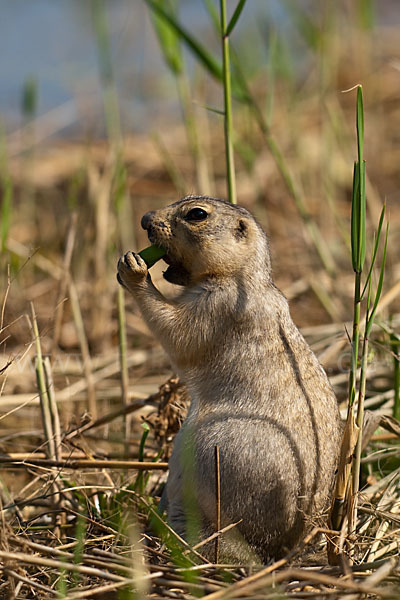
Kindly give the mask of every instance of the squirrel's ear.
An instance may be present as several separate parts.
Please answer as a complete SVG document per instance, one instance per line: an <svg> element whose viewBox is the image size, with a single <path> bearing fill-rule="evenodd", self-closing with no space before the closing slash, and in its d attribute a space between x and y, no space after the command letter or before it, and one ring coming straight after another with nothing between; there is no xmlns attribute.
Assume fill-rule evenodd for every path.
<svg viewBox="0 0 400 600"><path fill-rule="evenodd" d="M248 225L246 221L242 219L239 219L237 226L235 230L235 237L239 240L244 238L247 237L248 233Z"/></svg>

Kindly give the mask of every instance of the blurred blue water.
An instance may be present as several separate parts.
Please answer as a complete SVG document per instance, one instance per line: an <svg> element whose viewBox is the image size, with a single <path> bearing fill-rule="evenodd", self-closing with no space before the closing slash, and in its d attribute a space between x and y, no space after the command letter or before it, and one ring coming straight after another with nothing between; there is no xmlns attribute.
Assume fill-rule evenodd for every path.
<svg viewBox="0 0 400 600"><path fill-rule="evenodd" d="M39 92L37 114L41 115L69 101L68 113L71 124L65 127L66 131L76 130L87 125L100 131L103 124L96 38L93 31L92 4L91 0L0 0L0 112L7 131L21 125L21 95L24 82L31 76L37 81ZM105 0L111 43L113 68L124 126L130 129L145 129L150 122L154 122L155 112L162 111L177 111L177 105L168 87L173 85L162 60L145 4L142 0ZM212 50L218 50L219 44L204 4L201 0L182 0L181 5L181 21ZM268 12L281 21L285 16L277 1L248 0L235 36L256 22L259 15ZM231 11L237 2L228 0L228 6Z"/></svg>
<svg viewBox="0 0 400 600"><path fill-rule="evenodd" d="M96 41L93 29L92 0L0 0L0 113L7 132L21 125L21 92L26 78L33 77L37 81L39 92L37 114L42 115L54 108L67 103L65 120L57 133L103 134L104 126ZM104 0L110 34L112 62L124 130L143 130L154 124L161 113L172 118L179 113L173 82L162 59L144 0ZM240 44L244 54L247 47L256 46L262 61L267 48L262 42L262 36L267 36L267 21L292 43L293 31L289 27L289 18L284 8L285 2L278 0L248 0L237 28L234 33L234 43ZM203 0L180 0L180 13L183 24L213 52L219 52L219 43ZM388 6L392 17L400 12L389 8L394 4L388 0L380 0L379 11ZM312 11L320 5L316 0L299 0L299 4L306 5ZM226 0L230 14L238 0ZM220 2L214 1L217 8Z"/></svg>

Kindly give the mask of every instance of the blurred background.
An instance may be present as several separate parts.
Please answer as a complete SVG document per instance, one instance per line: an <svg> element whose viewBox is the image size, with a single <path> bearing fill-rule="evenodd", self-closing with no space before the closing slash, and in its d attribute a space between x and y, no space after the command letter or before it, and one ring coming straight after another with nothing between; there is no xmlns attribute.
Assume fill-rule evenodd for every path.
<svg viewBox="0 0 400 600"><path fill-rule="evenodd" d="M37 314L43 352L51 355L56 389L64 400L63 417L65 426L87 410L88 386L92 400L88 411L100 413L121 403L118 368L118 327L116 263L121 252L149 245L139 223L142 214L191 193L227 197L223 131L219 5L215 0L156 1L134 0L1 1L0 60L0 274L1 310L0 368L4 369L1 390L3 407L35 421L32 410L35 387L31 323L31 302ZM254 213L270 235L276 283L290 299L292 314L336 382L339 396L344 398L349 354L344 324L352 319L353 274L350 253L350 212L353 162L356 158L355 90L343 93L361 82L364 92L368 238L368 255L384 201L390 223L389 249L384 291L388 294L379 316L388 326L378 331L374 350L389 370L393 357L384 350L389 328L398 327L400 144L400 10L397 2L386 0L297 1L249 0L232 34L233 115L238 201ZM139 349L149 353L137 365L129 363L129 399L147 396L169 375L169 366L137 312L132 299L126 297L128 353ZM174 293L162 279L162 261L153 270L153 278L165 293ZM369 393L388 387L388 379L380 378ZM228 1L229 17L237 2Z"/></svg>

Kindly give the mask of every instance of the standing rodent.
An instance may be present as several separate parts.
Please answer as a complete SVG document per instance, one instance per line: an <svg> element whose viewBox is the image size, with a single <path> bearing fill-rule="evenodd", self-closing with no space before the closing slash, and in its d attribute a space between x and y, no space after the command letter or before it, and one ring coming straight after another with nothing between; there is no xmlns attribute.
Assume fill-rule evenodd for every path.
<svg viewBox="0 0 400 600"><path fill-rule="evenodd" d="M182 293L173 300L165 299L153 285L146 264L139 255L129 252L119 260L118 279L134 296L145 320L168 354L174 367L189 389L192 401L189 413L175 441L164 501L170 523L178 533L192 541L194 524L199 523L197 538L204 539L216 531L216 485L215 446L220 448L221 528L233 523L240 523L221 536L219 560L241 562L267 561L281 556L296 545L306 531L310 521L327 508L340 442L339 414L336 399L323 369L290 317L287 301L272 281L270 255L266 234L247 210L222 200L201 196L189 196L165 208L145 214L141 222L151 242L165 249L168 268L163 276L170 282L184 286ZM214 541L201 548L202 554L213 558Z"/></svg>

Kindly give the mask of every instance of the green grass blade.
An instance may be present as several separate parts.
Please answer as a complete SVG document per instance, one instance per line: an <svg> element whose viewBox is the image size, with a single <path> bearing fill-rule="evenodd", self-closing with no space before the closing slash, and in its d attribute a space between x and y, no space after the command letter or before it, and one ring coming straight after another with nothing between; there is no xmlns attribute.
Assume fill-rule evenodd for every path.
<svg viewBox="0 0 400 600"><path fill-rule="evenodd" d="M220 21L218 11L213 1L214 0L204 0L204 3L210 16L214 26L219 36L220 34Z"/></svg>
<svg viewBox="0 0 400 600"><path fill-rule="evenodd" d="M210 54L204 46L197 40L178 22L177 18L154 0L145 0L149 7L173 29L174 29L181 39L210 74L219 81L223 82L223 68L221 63ZM236 99L242 102L248 102L248 95L242 86L240 81L235 72L232 72L232 92ZM219 24L217 30L221 31Z"/></svg>
<svg viewBox="0 0 400 600"><path fill-rule="evenodd" d="M367 276L365 285L361 294L361 299L363 298L370 279L372 275L372 271L376 260L377 252L379 245L380 237L383 224L384 217L386 209L386 204L383 205L381 213L377 232L375 238L370 268Z"/></svg>
<svg viewBox="0 0 400 600"><path fill-rule="evenodd" d="M365 162L363 158L364 130L364 122L362 92L362 87L358 85L357 92L356 123L357 135L358 161L354 164L351 224L351 234L352 262L353 270L357 273L361 273L365 261L366 219L365 169Z"/></svg>
<svg viewBox="0 0 400 600"><path fill-rule="evenodd" d="M360 211L360 226L359 249L359 270L361 271L363 268L365 260L366 244L366 206L365 183L365 161L360 162L360 179L359 183L360 197L360 203L359 207Z"/></svg>
<svg viewBox="0 0 400 600"><path fill-rule="evenodd" d="M365 162L360 163L356 162L354 166L353 179L353 188L351 218L351 237L352 259L353 270L358 273L362 271L365 260L366 238L366 208L365 185Z"/></svg>
<svg viewBox="0 0 400 600"><path fill-rule="evenodd" d="M144 457L145 445L150 429L149 425L145 422L143 423L142 424L143 432L140 443L138 457L138 461L143 462L144 461Z"/></svg>
<svg viewBox="0 0 400 600"><path fill-rule="evenodd" d="M233 30L240 16L245 4L246 4L246 0L239 0L239 1L233 14L229 22L225 32L225 35L229 36Z"/></svg>
<svg viewBox="0 0 400 600"><path fill-rule="evenodd" d="M1 218L0 233L1 251L4 252L5 251L10 228L11 220L12 199L13 193L13 187L11 178L7 173L3 179L2 183L3 187L2 203L1 208Z"/></svg>
<svg viewBox="0 0 400 600"><path fill-rule="evenodd" d="M93 24L96 35L97 49L99 57L98 62L102 83L108 84L113 81L113 71L111 59L110 40L108 30L106 7L104 0L92 0L91 4Z"/></svg>
<svg viewBox="0 0 400 600"><path fill-rule="evenodd" d="M224 110L219 109L208 105L200 105L208 111L219 115L223 117L225 113Z"/></svg>
<svg viewBox="0 0 400 600"><path fill-rule="evenodd" d="M366 336L368 337L372 328L373 323L376 311L378 306L382 291L385 269L387 253L388 236L389 228L389 224L387 224L384 248L379 278L377 289L375 296L373 307L369 318L366 324Z"/></svg>
<svg viewBox="0 0 400 600"><path fill-rule="evenodd" d="M359 26L365 31L370 32L376 24L375 0L358 0L357 5L357 14Z"/></svg>
<svg viewBox="0 0 400 600"><path fill-rule="evenodd" d="M276 81L278 57L278 48L279 42L276 30L274 29L270 29L268 37L269 39L267 49L267 64L266 68L268 85L266 100L266 120L269 127L271 126L273 120L274 104Z"/></svg>
<svg viewBox="0 0 400 600"><path fill-rule="evenodd" d="M353 172L353 184L351 212L351 239L352 261L353 271L358 272L358 241L360 226L359 222L360 214L359 205L360 201L359 188L359 163L355 161Z"/></svg>
<svg viewBox="0 0 400 600"><path fill-rule="evenodd" d="M145 445L150 429L150 428L147 422L142 423L143 432L140 443L139 448L138 458L140 462L144 462L145 449ZM135 491L137 491L141 494L145 493L144 492L145 484L145 472L141 470L138 473L134 487Z"/></svg>
<svg viewBox="0 0 400 600"><path fill-rule="evenodd" d="M166 20L154 11L152 11L151 15L153 23L164 58L171 71L176 75L182 73L183 69L183 61L180 46L178 33ZM177 18L176 6L176 2L173 3L169 2L170 14Z"/></svg>
<svg viewBox="0 0 400 600"><path fill-rule="evenodd" d="M206 49L203 45L199 42L184 28L183 28L174 15L170 14L167 10L154 0L144 0L152 10L156 14L172 27L179 36L193 52L198 59L209 72L212 75L218 80L222 80L222 66Z"/></svg>

